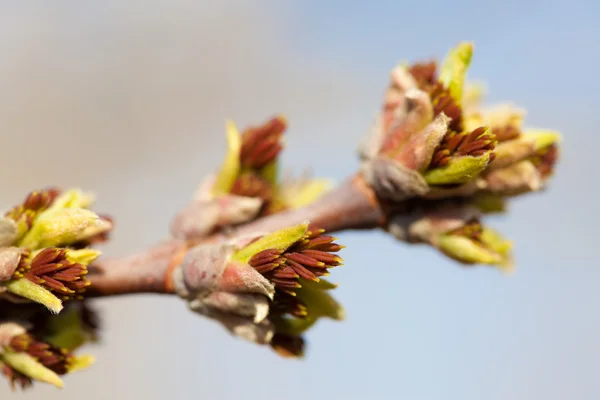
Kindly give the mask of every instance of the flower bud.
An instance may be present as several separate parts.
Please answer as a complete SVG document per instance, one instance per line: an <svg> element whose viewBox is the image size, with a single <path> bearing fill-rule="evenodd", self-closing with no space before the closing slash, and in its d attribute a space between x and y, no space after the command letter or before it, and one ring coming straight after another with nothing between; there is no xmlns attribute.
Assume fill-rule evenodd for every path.
<svg viewBox="0 0 600 400"><path fill-rule="evenodd" d="M171 226L171 232L174 237L188 240L202 238L209 234L218 228L236 225L254 219L260 211L264 201L258 198L230 195L223 195L209 200L201 201L195 201L184 208L174 219Z"/></svg>
<svg viewBox="0 0 600 400"><path fill-rule="evenodd" d="M485 185L485 190L497 195L508 196L512 196L539 190L543 187L543 181L541 175L532 162L525 160L501 169L495 169L486 174L484 179Z"/></svg>
<svg viewBox="0 0 600 400"><path fill-rule="evenodd" d="M113 225L109 222L102 219L93 212L85 209L75 208L65 208L41 213L34 223L31 229L23 238L20 242L20 246L32 249L57 246L66 245L89 238L100 233L110 230Z"/></svg>
<svg viewBox="0 0 600 400"><path fill-rule="evenodd" d="M490 165L490 169L497 169L505 167L531 157L540 151L549 147L555 144L560 140L560 136L557 132L536 130L536 131L529 130L515 139L499 143L496 148L496 157Z"/></svg>
<svg viewBox="0 0 600 400"><path fill-rule="evenodd" d="M487 264L496 266L501 269L506 270L512 268L512 261L509 253L511 248L510 242L502 239L500 235L481 225L478 219L479 210L475 207L470 205L453 205L449 204L439 204L438 210L423 210L408 216L401 215L391 219L388 229L397 239L412 243L427 243L437 248L448 256L464 264Z"/></svg>

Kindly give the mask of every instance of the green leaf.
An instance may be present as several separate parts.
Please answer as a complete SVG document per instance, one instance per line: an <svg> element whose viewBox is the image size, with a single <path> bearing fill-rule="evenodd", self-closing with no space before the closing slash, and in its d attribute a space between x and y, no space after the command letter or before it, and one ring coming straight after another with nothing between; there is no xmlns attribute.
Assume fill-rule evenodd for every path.
<svg viewBox="0 0 600 400"><path fill-rule="evenodd" d="M448 165L439 168L435 168L425 172L423 176L427 183L431 185L437 185L460 184L466 183L478 176L481 172L485 170L489 162L490 156L490 152L487 152L482 155L476 157L472 156L454 157L450 159Z"/></svg>
<svg viewBox="0 0 600 400"><path fill-rule="evenodd" d="M319 283L300 278L302 288L296 289L297 297L306 305L307 311L307 315L303 318L297 318L288 316L272 318L274 324L278 333L297 336L305 332L309 329L321 318L330 318L338 321L345 319L345 313L343 307L327 292L337 286L321 279Z"/></svg>
<svg viewBox="0 0 600 400"><path fill-rule="evenodd" d="M61 300L46 289L41 286L36 284L25 278L15 279L4 284L7 290L12 293L20 296L45 306L53 313L58 314L63 308Z"/></svg>
<svg viewBox="0 0 600 400"><path fill-rule="evenodd" d="M51 212L57 210L67 208L87 208L93 203L95 199L93 193L86 193L79 189L69 189L58 196L47 210Z"/></svg>
<svg viewBox="0 0 600 400"><path fill-rule="evenodd" d="M69 249L66 250L66 259L74 263L78 263L87 266L101 255L101 251L89 248L86 248L77 250Z"/></svg>
<svg viewBox="0 0 600 400"><path fill-rule="evenodd" d="M448 53L441 67L439 81L449 90L451 95L459 104L462 103L464 83L466 79L466 75L471 61L473 50L473 44L469 42L462 42Z"/></svg>
<svg viewBox="0 0 600 400"><path fill-rule="evenodd" d="M240 164L241 136L233 121L227 121L226 126L226 134L228 146L228 150L223 164L217 176L213 189L213 195L221 195L229 193L240 172Z"/></svg>
<svg viewBox="0 0 600 400"><path fill-rule="evenodd" d="M80 356L77 356L73 358L69 365L68 370L69 373L76 372L89 367L90 366L95 363L95 357L91 355L84 355Z"/></svg>
<svg viewBox="0 0 600 400"><path fill-rule="evenodd" d="M560 141L561 137L560 133L554 131L534 129L527 129L523 134L523 139L530 140L534 142L534 147L536 151L546 148Z"/></svg>
<svg viewBox="0 0 600 400"><path fill-rule="evenodd" d="M336 320L343 320L345 317L345 313L343 307L331 296L327 290L322 290L319 286L320 282L313 285L309 284L307 279L300 278L299 281L302 287L296 290L297 298L303 302L306 305L308 316L315 318L327 317ZM322 286L326 287L329 285L324 285Z"/></svg>
<svg viewBox="0 0 600 400"><path fill-rule="evenodd" d="M273 185L277 183L278 172L279 168L279 164L277 160L272 161L274 162L269 163L263 167L260 171L259 175L269 183Z"/></svg>
<svg viewBox="0 0 600 400"><path fill-rule="evenodd" d="M503 260L500 255L477 244L470 239L462 236L454 235L443 235L440 236L438 245L440 249L450 257L462 262L469 264L482 264L497 265L501 264Z"/></svg>
<svg viewBox="0 0 600 400"><path fill-rule="evenodd" d="M53 371L49 369L34 359L33 357L26 353L7 350L1 356L2 361L3 361L11 367L21 373L35 380L51 384L59 388L63 388L63 383L59 376Z"/></svg>
<svg viewBox="0 0 600 400"><path fill-rule="evenodd" d="M49 333L43 338L51 344L57 347L66 349L72 351L84 344L87 340L87 336L83 329L80 316L78 310L74 308L67 308L67 310L54 317L49 319L46 328Z"/></svg>
<svg viewBox="0 0 600 400"><path fill-rule="evenodd" d="M302 238L306 234L309 223L307 220L306 222L290 227L282 229L266 235L245 247L235 252L232 257L232 260L247 263L252 256L262 251L270 249L275 249L283 251Z"/></svg>

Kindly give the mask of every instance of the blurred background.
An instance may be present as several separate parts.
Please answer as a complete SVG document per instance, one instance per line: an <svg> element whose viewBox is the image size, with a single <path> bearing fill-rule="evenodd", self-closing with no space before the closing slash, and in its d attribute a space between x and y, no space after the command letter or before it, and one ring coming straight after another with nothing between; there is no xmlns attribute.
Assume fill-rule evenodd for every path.
<svg viewBox="0 0 600 400"><path fill-rule="evenodd" d="M489 268L463 269L427 247L405 246L378 232L340 234L346 266L335 270L331 279L342 284L335 295L347 308L347 322L322 321L310 332L307 359L299 361L282 360L269 350L232 338L216 323L191 315L177 298L141 296L96 301L104 317L102 344L85 349L98 356L95 367L67 377L63 391L40 384L26 394L13 394L1 381L0 398L53 399L328 399L591 399L599 399L600 275L595 238L599 223L597 182L600 113L592 108L600 92L597 66L600 61L600 3L591 0L506 2L462 1L447 2L257 1L164 1L4 1L0 3L0 209L18 203L30 190L52 184L92 189L99 195L95 210L112 214L118 223L111 243L102 249L113 257L143 248L165 237L171 216L189 200L198 182L218 165L224 152L224 120L231 117L241 126L260 122L280 111L288 116L290 125L283 165L340 180L357 168L355 148L379 107L389 70L399 61L440 57L460 40L474 40L476 49L470 77L488 82L490 102L510 100L528 109L527 125L557 129L564 133L563 157L549 191L513 201L509 215L486 221L516 241L517 274L509 278Z"/></svg>

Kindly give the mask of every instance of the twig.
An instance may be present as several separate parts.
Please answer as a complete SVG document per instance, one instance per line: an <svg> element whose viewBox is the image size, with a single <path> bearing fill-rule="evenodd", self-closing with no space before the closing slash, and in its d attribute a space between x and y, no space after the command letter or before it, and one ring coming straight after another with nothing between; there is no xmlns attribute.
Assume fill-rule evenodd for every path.
<svg viewBox="0 0 600 400"><path fill-rule="evenodd" d="M214 242L259 232L269 232L308 220L315 226L330 232L357 229L372 229L386 225L384 207L359 174L348 180L314 203L306 207L276 214L242 225L227 233L218 233L203 239L202 243ZM174 293L170 280L170 272L179 262L188 248L199 243L188 243L177 240L169 240L137 254L121 258L103 258L91 265L88 277L92 283L86 293L86 297L94 297L141 293Z"/></svg>

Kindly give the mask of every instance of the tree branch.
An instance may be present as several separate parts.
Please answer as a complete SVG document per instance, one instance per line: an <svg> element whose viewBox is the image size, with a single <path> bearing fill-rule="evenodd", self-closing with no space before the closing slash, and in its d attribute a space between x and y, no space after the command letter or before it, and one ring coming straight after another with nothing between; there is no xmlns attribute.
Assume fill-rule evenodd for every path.
<svg viewBox="0 0 600 400"><path fill-rule="evenodd" d="M271 232L307 220L313 225L329 232L357 229L372 229L386 225L384 207L360 175L356 175L309 206L268 216L240 226L226 233L217 233L199 241L188 243L178 240L169 240L136 254L121 258L103 258L91 265L88 278L92 283L86 293L86 297L95 297L139 293L174 293L169 272L178 265L189 247L202 243L218 242L225 239L244 236L258 232Z"/></svg>

